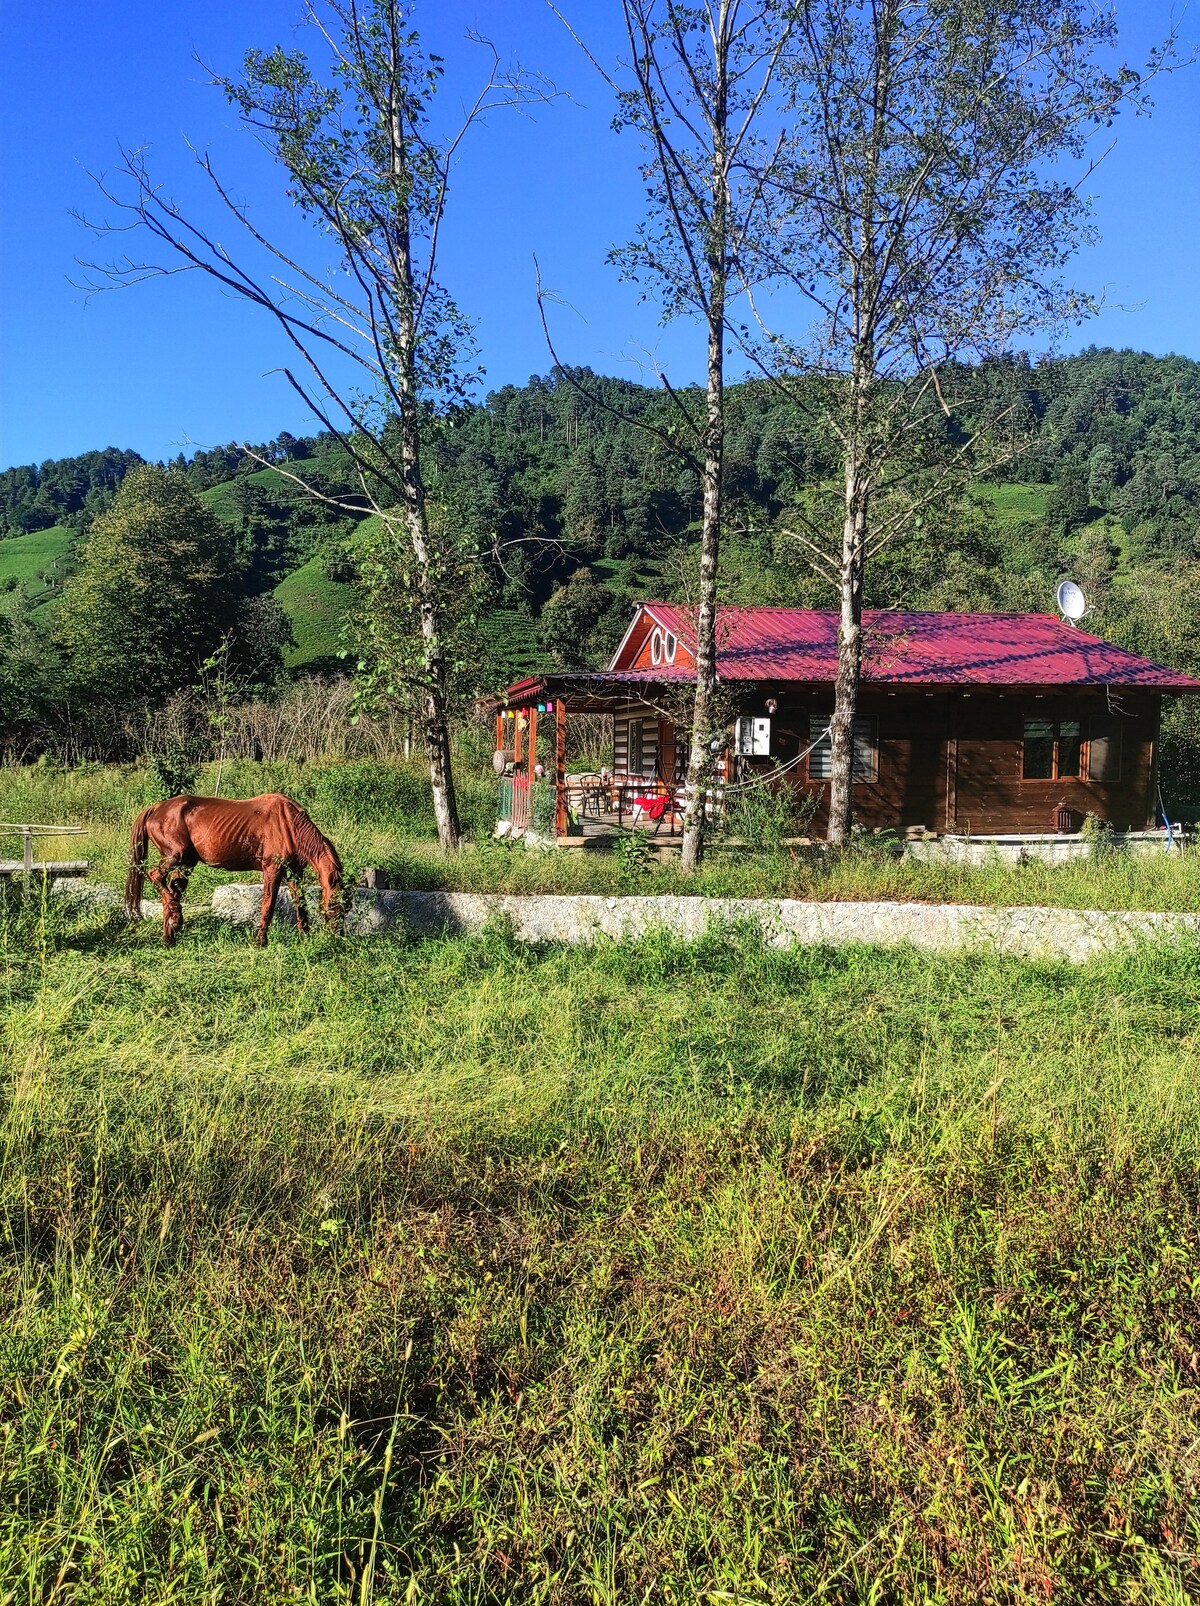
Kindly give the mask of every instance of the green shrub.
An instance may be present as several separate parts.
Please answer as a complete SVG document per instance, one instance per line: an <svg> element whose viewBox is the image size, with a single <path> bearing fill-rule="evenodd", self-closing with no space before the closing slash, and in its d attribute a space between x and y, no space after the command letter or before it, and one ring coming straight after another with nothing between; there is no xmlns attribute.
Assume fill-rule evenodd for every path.
<svg viewBox="0 0 1200 1606"><path fill-rule="evenodd" d="M808 835L819 806L819 796L787 784L773 784L770 775L741 786L727 794L725 829L730 836L753 848L778 853L787 838Z"/></svg>
<svg viewBox="0 0 1200 1606"><path fill-rule="evenodd" d="M146 767L146 788L148 801L153 802L181 795L195 794L200 770L200 764L176 744L169 744L165 751L150 758Z"/></svg>
<svg viewBox="0 0 1200 1606"><path fill-rule="evenodd" d="M366 823L385 823L407 836L432 831L434 823L428 778L411 765L398 761L359 759L335 764L307 767L302 784L306 804L315 813L348 816Z"/></svg>

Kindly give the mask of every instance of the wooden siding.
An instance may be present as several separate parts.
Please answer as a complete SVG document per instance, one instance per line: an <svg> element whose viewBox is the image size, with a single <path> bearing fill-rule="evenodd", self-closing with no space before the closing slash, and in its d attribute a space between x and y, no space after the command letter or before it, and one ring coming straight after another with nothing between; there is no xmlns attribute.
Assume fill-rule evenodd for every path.
<svg viewBox="0 0 1200 1606"><path fill-rule="evenodd" d="M642 743L642 754L640 770L636 771L643 779L650 780L658 777L658 766L660 723L658 716L645 712L632 711L616 714L614 732L614 773L619 776L631 773L629 766L629 727L631 723L641 725Z"/></svg>
<svg viewBox="0 0 1200 1606"><path fill-rule="evenodd" d="M860 697L859 712L878 721L878 779L854 782L855 820L866 829L921 827L935 832L1038 833L1054 831L1056 807L1064 805L1083 815L1091 813L1121 829L1142 829L1153 820L1153 772L1160 699L1144 693L1113 694L1113 706L1123 715L1121 779L1107 784L1084 779L1024 780L1021 773L1024 719L1079 719L1086 742L1089 716L1110 712L1105 694L1043 695L1027 693L888 692L867 687ZM772 719L770 759L742 760L747 771L769 774L775 763L786 764L809 744L810 717L831 712L830 690L781 687L757 689L742 711L762 716L768 694L780 704ZM788 774L788 783L819 798L812 829L820 835L826 827L829 783L809 779L807 761Z"/></svg>
<svg viewBox="0 0 1200 1606"><path fill-rule="evenodd" d="M653 661L651 637L655 629L660 628L650 614L643 609L613 666L617 670L645 670L651 674L658 668ZM674 660L674 668L695 669L694 657L683 644L679 641Z"/></svg>
<svg viewBox="0 0 1200 1606"><path fill-rule="evenodd" d="M1081 720L1086 742L1089 716L1109 713L1107 698L1099 694L1047 695L963 698L958 749L957 828L978 833L1053 831L1055 810L1060 803L1082 814L1092 813L1121 829L1142 829L1154 820L1152 777L1159 716L1159 698L1145 694L1114 693L1114 709L1123 715L1121 779L1107 784L1079 778L1030 780L1021 778L1024 719Z"/></svg>
<svg viewBox="0 0 1200 1606"><path fill-rule="evenodd" d="M878 776L854 783L855 817L862 828L970 832L977 834L1052 832L1059 806L1108 821L1119 829L1141 829L1154 822L1154 780L1160 697L1147 692L926 691L866 687L860 697L859 712L877 723ZM810 742L810 720L832 711L831 688L790 684L756 686L742 696L741 713L764 718L768 697L775 697L769 758L740 760L744 772L769 775L777 764L790 764ZM1050 780L1025 779L1021 774L1025 719L1079 720L1083 731L1085 776ZM673 782L678 738L673 724L633 698L614 717L614 771L629 774L628 722L640 723L642 731L641 777ZM1106 784L1086 778L1086 748L1090 717L1121 717L1122 750L1120 779ZM818 799L811 829L818 836L826 829L829 783L809 778L807 761L788 772L787 784Z"/></svg>
<svg viewBox="0 0 1200 1606"><path fill-rule="evenodd" d="M939 694L934 696L864 692L859 701L859 714L877 721L877 780L854 782L855 819L866 829L919 825L938 831L944 829L946 809L946 745L949 698ZM749 770L768 774L775 763L789 764L810 742L810 722L814 716L828 717L832 710L831 692L823 689L798 694L783 686L774 691L779 706L772 718L770 760L743 760ZM827 825L829 782L809 779L807 759L789 773L789 783L799 791L813 794L819 801L811 829L822 835ZM757 698L745 711L761 714L765 706L765 695L761 706Z"/></svg>

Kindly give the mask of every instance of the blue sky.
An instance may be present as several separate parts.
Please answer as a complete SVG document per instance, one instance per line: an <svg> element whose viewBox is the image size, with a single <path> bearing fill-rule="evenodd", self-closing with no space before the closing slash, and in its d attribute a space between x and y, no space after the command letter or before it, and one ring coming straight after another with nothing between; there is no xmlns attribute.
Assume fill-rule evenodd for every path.
<svg viewBox="0 0 1200 1606"><path fill-rule="evenodd" d="M260 440L313 427L276 368L284 355L275 330L194 273L90 297L71 282L83 278L78 257L106 253L71 217L72 209L101 210L89 173L112 167L119 144L150 146L152 168L178 200L208 207L188 144L207 150L267 227L298 238L269 161L248 139L194 57L231 72L248 46L292 42L301 0L124 0L119 9L79 0L46 0L36 7L3 0L4 48L0 69L0 187L7 217L0 238L0 466L59 457L112 443L156 458L232 440ZM499 114L466 145L454 180L442 275L476 323L489 389L549 367L534 300L534 253L546 284L568 302L556 315L556 335L563 358L634 378L647 376L649 355L679 382L699 376L703 351L695 331L681 323L667 328L605 262L606 252L634 229L642 201L633 140L612 134L609 96L542 0L432 0L420 10L426 42L447 56L447 94L464 95L483 70L479 52L462 37L472 27L556 82L564 96L528 117ZM1125 345L1200 358L1200 66L1159 81L1153 118L1121 122L1114 148L1090 184L1101 241L1076 260L1074 282L1105 293L1110 307L1068 343ZM1150 0L1119 8L1125 56L1139 61L1176 15L1185 48L1200 45L1200 17ZM615 0L567 0L565 8L601 55L617 51Z"/></svg>

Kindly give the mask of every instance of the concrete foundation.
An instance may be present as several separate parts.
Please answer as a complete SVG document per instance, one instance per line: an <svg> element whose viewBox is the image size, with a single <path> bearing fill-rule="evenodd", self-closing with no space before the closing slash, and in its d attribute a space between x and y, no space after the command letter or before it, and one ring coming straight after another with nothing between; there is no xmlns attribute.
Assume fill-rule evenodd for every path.
<svg viewBox="0 0 1200 1606"><path fill-rule="evenodd" d="M355 892L346 925L356 934L404 931L423 936L480 931L489 921L502 921L522 941L579 944L636 938L660 930L693 941L715 928L753 925L775 946L862 943L940 950L986 947L1023 957L1080 961L1149 940L1200 940L1200 915L1155 912L1087 911L1032 906L1010 907L873 902L811 902L783 899L749 900L689 897L517 896L437 892ZM213 894L213 913L241 925L257 922L261 895L258 884L221 885ZM281 892L275 919L286 923L292 920L290 900Z"/></svg>
<svg viewBox="0 0 1200 1606"><path fill-rule="evenodd" d="M1120 832L1101 840L1081 834L961 835L947 834L934 838L910 840L903 845L904 855L925 862L949 862L983 865L990 861L1059 863L1094 856L1099 852L1118 852L1141 856L1181 851L1184 839L1178 827L1174 830L1169 846L1166 831Z"/></svg>

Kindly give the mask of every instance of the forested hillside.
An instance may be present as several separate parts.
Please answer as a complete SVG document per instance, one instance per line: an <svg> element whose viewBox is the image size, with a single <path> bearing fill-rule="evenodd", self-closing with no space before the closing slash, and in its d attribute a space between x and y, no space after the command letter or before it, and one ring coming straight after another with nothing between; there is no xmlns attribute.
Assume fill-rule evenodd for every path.
<svg viewBox="0 0 1200 1606"><path fill-rule="evenodd" d="M911 607L1048 609L1061 574L1079 578L1092 602L1092 628L1191 670L1200 666L1200 509L1200 365L1184 358L1094 349L1047 362L1022 358L955 374L956 426L969 433L972 403L1001 385L1013 398L1010 452L985 481L925 512L920 526L880 555L867 579L870 603ZM431 427L427 451L431 495L480 548L482 581L472 601L470 666L460 679L464 690L486 690L538 665L600 663L622 631L633 599L652 593L687 598L693 570L689 550L699 513L695 478L642 424L670 433L675 404L661 391L581 370L504 387ZM340 669L362 552L371 539L366 503L334 438L284 435L251 451L232 444L172 464L230 532L230 588L245 602L273 598L286 618L273 653L290 671ZM791 536L790 509L817 507L833 458L803 413L750 382L730 390L727 462L731 514L724 558L724 587L729 600L823 604L829 600ZM16 657L27 692L39 664L42 713L56 698L55 601L90 526L140 457L110 447L83 456L0 472L0 651Z"/></svg>

